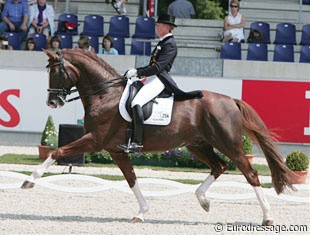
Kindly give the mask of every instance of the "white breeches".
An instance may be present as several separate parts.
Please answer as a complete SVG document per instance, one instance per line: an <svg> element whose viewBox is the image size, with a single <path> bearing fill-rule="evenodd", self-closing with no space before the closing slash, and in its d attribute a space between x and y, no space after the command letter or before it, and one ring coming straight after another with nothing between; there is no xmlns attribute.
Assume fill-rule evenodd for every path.
<svg viewBox="0 0 310 235"><path fill-rule="evenodd" d="M165 87L164 85L157 76L154 75L154 76L147 77L143 87L140 90L133 100L131 104L131 107L134 107L136 105L140 105L141 107L151 100L163 91Z"/></svg>

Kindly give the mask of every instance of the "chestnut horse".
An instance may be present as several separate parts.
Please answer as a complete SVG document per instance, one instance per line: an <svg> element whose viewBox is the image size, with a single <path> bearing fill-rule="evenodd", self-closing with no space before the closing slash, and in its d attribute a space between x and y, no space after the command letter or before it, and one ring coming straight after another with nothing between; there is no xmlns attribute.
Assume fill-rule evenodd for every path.
<svg viewBox="0 0 310 235"><path fill-rule="evenodd" d="M266 158L271 171L273 185L278 194L283 192L286 187L292 188L289 178L290 170L286 167L270 133L257 113L247 104L243 101L213 92L203 91L203 97L199 99L193 99L174 102L173 112L170 125L165 126L145 125L143 132L143 152L160 152L184 146L192 154L210 167L211 172L195 192L201 206L207 211L209 210L209 201L205 194L212 183L228 168L226 163L214 152L214 148L229 157L245 177L254 190L263 212L263 225L269 225L273 223L270 213L270 206L263 193L257 172L251 165L245 156L242 147L242 133L245 132L256 143L260 146ZM58 159L68 156L88 152L95 152L104 149L109 152L114 161L122 171L139 204L139 210L132 220L132 222L144 221L144 214L150 209L139 188L134 170L129 157L117 145L126 142L126 130L128 123L120 115L118 105L123 92L126 79L107 63L93 53L78 49L65 49L57 54L44 50L49 58L47 68L49 68L49 84L47 105L53 108L62 107L65 103L67 95L77 90L84 107L85 113L84 127L86 135L75 141L52 151L50 156L41 164L23 184L22 188L32 188L36 179L42 176L45 170Z"/></svg>

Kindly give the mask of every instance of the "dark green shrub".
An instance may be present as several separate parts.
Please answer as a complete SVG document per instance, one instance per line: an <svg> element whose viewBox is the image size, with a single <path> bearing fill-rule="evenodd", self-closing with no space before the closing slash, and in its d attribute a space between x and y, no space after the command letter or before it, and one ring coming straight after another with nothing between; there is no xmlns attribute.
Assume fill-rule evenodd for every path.
<svg viewBox="0 0 310 235"><path fill-rule="evenodd" d="M242 146L245 154L253 154L253 148L252 150L253 145L252 140L245 134L243 134L242 137Z"/></svg>
<svg viewBox="0 0 310 235"><path fill-rule="evenodd" d="M45 146L49 146L50 149L56 149L58 146L58 135L53 121L52 116L49 115L43 131L42 133L41 140L41 145Z"/></svg>
<svg viewBox="0 0 310 235"><path fill-rule="evenodd" d="M303 152L298 150L295 150L287 155L287 157L285 163L287 166L287 167L293 171L304 171L308 169L309 165L309 159L307 155Z"/></svg>

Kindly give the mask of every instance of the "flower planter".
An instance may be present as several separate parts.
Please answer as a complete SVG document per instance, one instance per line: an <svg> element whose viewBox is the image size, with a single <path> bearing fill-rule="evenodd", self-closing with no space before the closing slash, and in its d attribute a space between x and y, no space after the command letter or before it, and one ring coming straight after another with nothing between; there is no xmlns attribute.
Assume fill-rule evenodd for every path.
<svg viewBox="0 0 310 235"><path fill-rule="evenodd" d="M45 146L41 145L39 146L38 147L39 155L39 159L44 160L48 157L48 152L49 154L50 150L49 146Z"/></svg>
<svg viewBox="0 0 310 235"><path fill-rule="evenodd" d="M252 166L253 162L254 154L248 154L244 155L246 156Z"/></svg>
<svg viewBox="0 0 310 235"><path fill-rule="evenodd" d="M294 184L306 184L306 182L308 171L293 171L293 174L291 174L291 182Z"/></svg>

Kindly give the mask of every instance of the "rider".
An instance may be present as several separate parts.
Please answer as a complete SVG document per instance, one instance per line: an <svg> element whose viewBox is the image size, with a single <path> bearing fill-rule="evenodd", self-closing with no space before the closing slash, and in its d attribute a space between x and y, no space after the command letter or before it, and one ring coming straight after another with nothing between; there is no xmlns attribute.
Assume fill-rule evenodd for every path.
<svg viewBox="0 0 310 235"><path fill-rule="evenodd" d="M194 98L200 98L203 96L201 91L184 92L178 88L176 83L172 78L169 73L177 54L177 47L172 31L176 27L175 22L175 17L165 14L159 16L156 25L156 29L159 41L152 53L149 65L139 68L133 68L126 71L125 75L129 80L133 77L146 77L146 80L143 86L133 100L131 104L133 113L132 118L133 118L134 136L133 142L119 145L119 147L123 149L127 152L139 152L143 147L142 143L143 123L143 114L142 107L165 89L168 92L174 95L175 100L182 100Z"/></svg>

